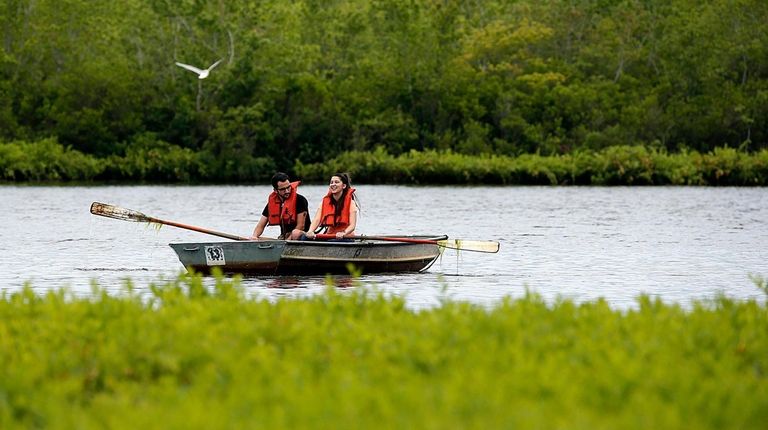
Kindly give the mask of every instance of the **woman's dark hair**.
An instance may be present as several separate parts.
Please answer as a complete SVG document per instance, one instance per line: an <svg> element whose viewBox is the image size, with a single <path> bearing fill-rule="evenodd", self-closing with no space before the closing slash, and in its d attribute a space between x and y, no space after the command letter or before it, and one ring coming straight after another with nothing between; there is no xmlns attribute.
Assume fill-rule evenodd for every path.
<svg viewBox="0 0 768 430"><path fill-rule="evenodd" d="M351 185L351 181L349 175L346 173L336 173L331 176L336 176L340 178L343 184L347 185L347 190Z"/></svg>
<svg viewBox="0 0 768 430"><path fill-rule="evenodd" d="M346 173L336 173L331 176L339 177L342 183L346 185L338 201L334 201L334 199L330 199L334 207L334 219L336 220L340 218L341 214L344 204L345 198L351 187L351 181L349 175ZM357 197L353 195L353 200Z"/></svg>

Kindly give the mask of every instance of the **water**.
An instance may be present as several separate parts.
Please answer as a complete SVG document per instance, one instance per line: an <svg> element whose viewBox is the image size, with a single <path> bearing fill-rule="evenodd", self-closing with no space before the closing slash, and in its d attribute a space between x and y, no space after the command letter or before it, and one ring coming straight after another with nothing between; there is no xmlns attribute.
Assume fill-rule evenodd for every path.
<svg viewBox="0 0 768 430"><path fill-rule="evenodd" d="M453 238L500 241L501 249L498 254L447 251L425 274L365 275L359 282L405 297L413 308L430 307L446 297L485 305L495 303L507 296L518 297L531 289L550 301L562 296L583 302L601 297L619 309L633 306L641 293L684 305L722 293L738 299L760 298L763 294L749 278L750 274L767 277L768 188L622 187L422 187L358 185L362 208L357 234L447 234ZM89 295L93 279L109 291L120 292L125 278L132 278L138 290L146 290L149 282L175 277L183 268L167 243L218 240L214 237L166 226L158 230L146 225L93 216L89 212L90 202L99 201L134 209L156 217L240 235L250 235L272 187L266 186L186 186L0 187L1 212L0 290L16 291L28 280L38 292L67 286L77 295ZM325 277L251 277L243 282L249 294L273 297L312 295L324 289ZM313 214L327 186L302 186L300 192L310 200L310 210ZM341 276L337 281L347 286L351 280Z"/></svg>

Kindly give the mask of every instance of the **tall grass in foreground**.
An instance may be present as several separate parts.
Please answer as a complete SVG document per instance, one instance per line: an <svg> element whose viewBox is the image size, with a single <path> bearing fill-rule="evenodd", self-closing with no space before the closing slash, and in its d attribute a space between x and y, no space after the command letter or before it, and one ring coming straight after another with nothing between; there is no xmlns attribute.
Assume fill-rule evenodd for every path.
<svg viewBox="0 0 768 430"><path fill-rule="evenodd" d="M577 304L567 299L548 304L534 294L502 301L490 309L450 300L431 310L409 311L403 300L362 289L326 292L311 298L268 300L246 296L236 280L218 279L214 288L206 289L199 277L184 277L151 287L151 297L140 297L132 291L113 296L97 289L90 298L77 298L64 291L37 294L30 288L0 297L0 428L113 428L117 429L182 428L567 428L571 429L682 428L765 428L768 416L768 309L764 302L720 298L683 308L641 296L635 309L618 311L601 301Z"/></svg>

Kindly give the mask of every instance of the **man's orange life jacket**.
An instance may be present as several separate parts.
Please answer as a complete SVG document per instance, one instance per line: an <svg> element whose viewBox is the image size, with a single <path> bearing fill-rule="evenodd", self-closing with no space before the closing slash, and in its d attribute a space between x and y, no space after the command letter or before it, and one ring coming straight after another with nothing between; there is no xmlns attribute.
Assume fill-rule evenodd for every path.
<svg viewBox="0 0 768 430"><path fill-rule="evenodd" d="M335 211L335 207L333 203L333 197L330 192L323 198L322 207L320 226L324 226L331 227L333 230L338 231L346 228L349 224L352 201L352 199L355 189L350 187L344 198L343 205L340 215L336 218Z"/></svg>
<svg viewBox="0 0 768 430"><path fill-rule="evenodd" d="M297 189L301 182L299 181L289 183L292 189L292 191L288 199L284 201L281 200L276 190L271 193L268 199L268 225L288 225L297 223L296 205L297 201Z"/></svg>

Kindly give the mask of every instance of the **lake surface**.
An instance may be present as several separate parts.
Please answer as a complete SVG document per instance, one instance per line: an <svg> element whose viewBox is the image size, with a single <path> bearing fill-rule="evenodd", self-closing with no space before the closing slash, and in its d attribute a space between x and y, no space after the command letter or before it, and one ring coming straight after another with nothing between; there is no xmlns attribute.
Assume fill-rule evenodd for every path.
<svg viewBox="0 0 768 430"><path fill-rule="evenodd" d="M564 297L585 301L603 297L616 308L632 307L641 293L686 305L694 300L711 298L720 293L742 299L763 297L748 275L768 276L768 188L630 187L420 187L357 185L363 211L357 234L447 234L452 238L500 241L499 254L447 251L426 273L363 276L359 283L405 297L411 308L433 307L446 297L485 305L495 303L507 296L520 297L529 289L549 300ZM79 295L89 295L93 279L109 291L120 292L125 278L132 278L137 290L147 291L150 282L174 277L184 269L167 243L220 240L215 237L166 226L158 230L147 225L93 216L89 212L90 203L96 200L136 210L152 216L239 235L250 236L272 187L267 186L116 186L62 187L0 186L1 262L0 291L16 291L28 280L37 292L66 286ZM325 277L250 277L243 282L249 294L271 297L314 295L325 287ZM328 186L302 186L299 191L309 199L312 214ZM340 276L338 282L349 285L349 279ZM265 235L278 235L272 226Z"/></svg>

